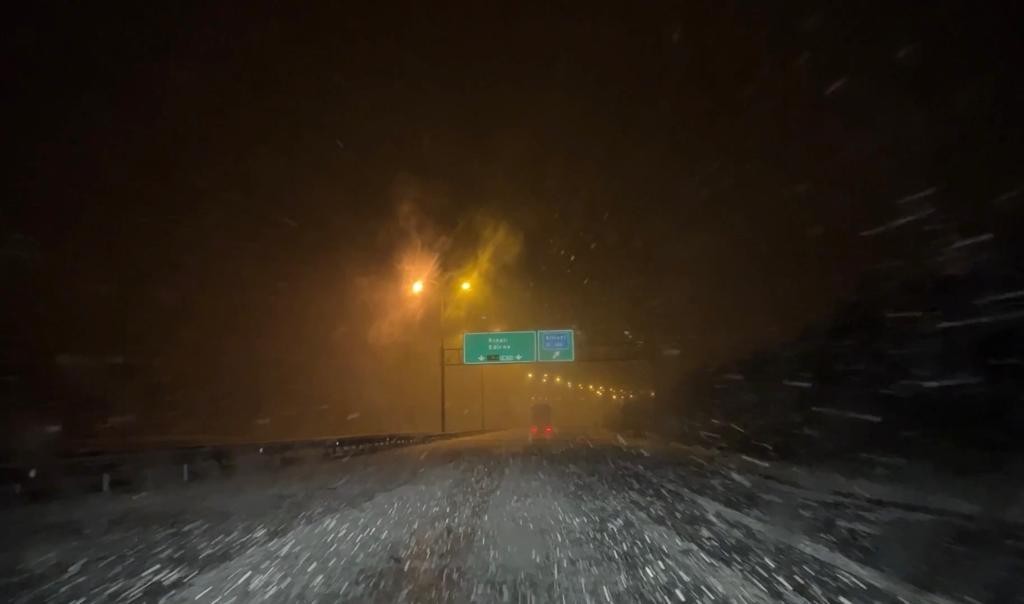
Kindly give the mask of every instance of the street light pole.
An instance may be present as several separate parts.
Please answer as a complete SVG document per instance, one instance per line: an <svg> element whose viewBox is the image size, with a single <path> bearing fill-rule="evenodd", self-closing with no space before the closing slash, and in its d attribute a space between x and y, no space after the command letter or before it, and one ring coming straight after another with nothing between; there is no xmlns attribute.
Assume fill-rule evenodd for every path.
<svg viewBox="0 0 1024 604"><path fill-rule="evenodd" d="M481 364L479 367L480 395L480 406L481 426L481 430L485 430L485 407L484 384L484 368Z"/></svg>
<svg viewBox="0 0 1024 604"><path fill-rule="evenodd" d="M441 314L440 319L440 337L441 341L440 352L440 405L441 433L446 432L445 384L445 365L445 344L444 339L445 335L444 328L445 302L445 297L443 292L440 297Z"/></svg>
<svg viewBox="0 0 1024 604"><path fill-rule="evenodd" d="M445 380L446 376L445 343L445 323L444 325L446 303L445 286L443 277L440 284L440 293L439 297L440 305L440 344L439 357L440 381L441 433L446 432L446 397ZM413 295L419 296L424 292L425 286L423 279L418 279L412 283L410 290ZM467 280L463 280L458 288L463 292L468 292L472 287L472 283Z"/></svg>

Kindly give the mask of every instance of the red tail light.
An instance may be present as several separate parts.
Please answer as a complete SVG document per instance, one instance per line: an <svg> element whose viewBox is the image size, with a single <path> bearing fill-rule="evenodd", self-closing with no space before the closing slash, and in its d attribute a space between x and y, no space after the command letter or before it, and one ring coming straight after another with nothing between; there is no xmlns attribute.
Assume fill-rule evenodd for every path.
<svg viewBox="0 0 1024 604"><path fill-rule="evenodd" d="M538 430L538 427L534 425L535 426L531 426L530 430L531 434L537 434Z"/></svg>
<svg viewBox="0 0 1024 604"><path fill-rule="evenodd" d="M544 433L551 433L553 430L551 426L546 426L544 431L546 432Z"/></svg>

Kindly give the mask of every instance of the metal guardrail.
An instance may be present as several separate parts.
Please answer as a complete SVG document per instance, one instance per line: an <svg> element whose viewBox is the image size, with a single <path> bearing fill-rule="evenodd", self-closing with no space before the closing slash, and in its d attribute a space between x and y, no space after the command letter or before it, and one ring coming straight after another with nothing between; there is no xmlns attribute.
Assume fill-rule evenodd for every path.
<svg viewBox="0 0 1024 604"><path fill-rule="evenodd" d="M260 471L303 463L342 458L398 447L422 444L444 439L475 435L484 431L469 431L449 433L404 433L350 436L299 440L191 445L113 452L97 451L31 463L0 465L0 478L8 501L28 501L112 491L142 491L172 484L232 476L237 473L255 470Z"/></svg>

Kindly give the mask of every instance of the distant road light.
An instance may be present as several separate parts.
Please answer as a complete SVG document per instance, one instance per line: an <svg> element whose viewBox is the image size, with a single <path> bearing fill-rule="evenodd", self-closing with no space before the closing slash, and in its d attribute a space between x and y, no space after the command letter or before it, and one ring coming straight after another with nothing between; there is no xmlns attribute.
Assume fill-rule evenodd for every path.
<svg viewBox="0 0 1024 604"><path fill-rule="evenodd" d="M532 379L534 376L532 372L526 374L528 379Z"/></svg>
<svg viewBox="0 0 1024 604"><path fill-rule="evenodd" d="M411 292L417 295L423 292L424 288L424 284L423 280L417 280L412 283L411 288Z"/></svg>
<svg viewBox="0 0 1024 604"><path fill-rule="evenodd" d="M469 291L472 287L472 286L471 282L467 281L462 281L460 285L461 290L465 291Z"/></svg>

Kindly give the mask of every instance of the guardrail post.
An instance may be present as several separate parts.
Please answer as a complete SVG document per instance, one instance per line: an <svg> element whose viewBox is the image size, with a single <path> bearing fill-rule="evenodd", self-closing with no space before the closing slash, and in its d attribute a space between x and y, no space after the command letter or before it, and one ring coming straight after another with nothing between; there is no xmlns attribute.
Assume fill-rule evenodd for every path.
<svg viewBox="0 0 1024 604"><path fill-rule="evenodd" d="M209 447L199 449L182 447L153 452L107 452L68 459L64 461L77 477L85 481L86 491L90 482L96 479L96 473L100 474L100 491L105 494L113 494L113 474L118 473L119 486L134 490L140 487L145 491L158 490L163 483L160 477L176 465L180 466L180 476L183 483L192 482L191 467L193 460L200 465L199 481L204 482L214 476L206 468L210 467L204 454ZM286 467L293 463L305 463L314 458L318 447L329 456L343 461L360 454L381 451L404 445L424 444L469 433L447 433L352 435L327 439L317 439L261 444L223 445L214 451L214 458L225 470L237 467L246 468L251 454L258 451L262 466ZM52 469L48 466L42 467L13 467L8 481L0 481L0 490L20 496L36 491L33 484ZM236 455L238 464L229 463Z"/></svg>

